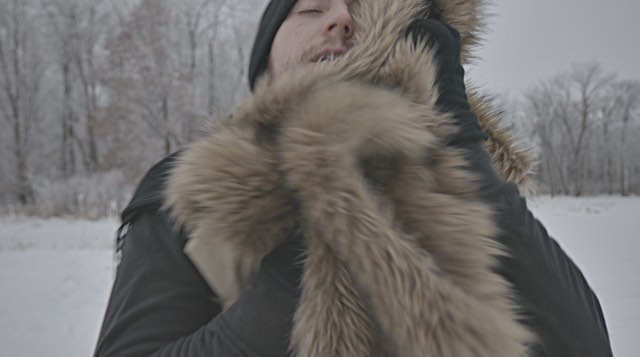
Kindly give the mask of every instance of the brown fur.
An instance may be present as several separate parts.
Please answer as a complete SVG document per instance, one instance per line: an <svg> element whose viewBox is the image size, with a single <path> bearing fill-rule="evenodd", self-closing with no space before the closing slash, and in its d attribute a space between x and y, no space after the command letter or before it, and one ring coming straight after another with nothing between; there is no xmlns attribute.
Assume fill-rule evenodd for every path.
<svg viewBox="0 0 640 357"><path fill-rule="evenodd" d="M491 153L494 166L504 179L516 183L521 193L526 196L530 196L534 194L536 190L535 185L531 177L532 169L534 165L530 148L520 143L504 124L496 110L493 107L491 98L487 96L483 96L472 91L469 96L469 99L472 109L478 117L481 125L489 137L485 145L486 150Z"/></svg>
<svg viewBox="0 0 640 357"><path fill-rule="evenodd" d="M291 345L297 356L524 356L532 335L518 320L517 307L506 281L493 270L499 256L505 254L493 238L497 235L490 207L478 200L473 175L465 170L466 163L458 150L444 146L443 141L454 129L447 114L436 110L435 64L431 52L404 39L404 29L415 15L430 11L423 0L362 0L355 14L356 28L355 46L339 60L288 73L273 83L259 82L253 97L208 137L196 143L182 155L169 181L167 205L178 220L189 229L192 242L204 242L225 252L223 269L203 272L226 305L233 302L262 257L299 226L307 243L300 303L295 314ZM471 102L495 144L488 145L503 176L522 184L530 162L504 129L500 128L480 96L471 95ZM435 0L443 19L460 30L466 54L479 37L482 0Z"/></svg>

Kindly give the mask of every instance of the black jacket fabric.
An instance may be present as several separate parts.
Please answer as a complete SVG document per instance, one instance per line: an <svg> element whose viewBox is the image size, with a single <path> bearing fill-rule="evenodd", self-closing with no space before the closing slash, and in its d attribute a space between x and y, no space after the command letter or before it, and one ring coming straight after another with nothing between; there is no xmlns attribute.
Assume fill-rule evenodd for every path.
<svg viewBox="0 0 640 357"><path fill-rule="evenodd" d="M514 184L504 184L495 193L495 198L499 208L499 226L504 232L498 239L507 248L509 256L504 258L499 273L507 279L513 286L523 310L523 315L541 342L533 347L533 356L612 356L612 352L606 324L598 298L592 290L579 269L566 254L554 239L550 238L546 230L527 209L526 201L519 196L517 189Z"/></svg>
<svg viewBox="0 0 640 357"><path fill-rule="evenodd" d="M294 235L266 256L249 286L243 289L233 305L223 312L215 295L184 252L186 237L184 232L176 231L170 218L161 208L164 202L165 180L175 161L174 155L152 168L140 185L130 205L123 213L123 234L119 244L122 255L96 350L95 356L287 356L293 316L300 298L299 284L301 269L297 262L304 240ZM449 144L467 151L471 171L483 179L481 194L497 215L497 224L502 233L498 239L509 255L503 258L498 271L512 286L525 323L529 325L540 341L531 347L533 356L612 356L611 349L603 314L597 298L576 266L527 209L526 202L512 183L504 183L492 166L491 159L483 147L484 136L473 120L461 120L470 124ZM400 69L413 67L402 64L401 58L388 57L380 69L381 52L388 53L386 49L376 45L390 38L395 45L399 33L407 30L403 20L424 11L423 5L413 1L413 6L377 6L375 11L386 10L370 18L385 18L384 28L376 21L359 28L365 33L378 30L377 36L366 36L372 43L361 43L342 57L355 56L351 61L341 61L356 68L341 74L358 73L365 68L377 75L395 73L398 79L422 78L421 86L408 85L420 94L435 93L430 86L436 80L424 75L414 76ZM441 5L447 4L445 17L462 33L462 42L473 45L477 40L477 31L482 22L476 17L481 1L436 2ZM252 63L251 78L264 67L263 55L269 48L263 46L274 32L263 35L258 62ZM280 9L274 24L280 21L291 1L282 1L274 7ZM323 79L330 77L318 75L331 67L318 66L314 74ZM256 165L254 161L235 160L230 163ZM262 94L269 93L279 94L275 89L263 87ZM462 57L467 57L470 49L462 48ZM241 228L253 235L263 232ZM397 4L397 0L388 0L386 5ZM383 82L394 88L399 84ZM285 93L300 93L300 91L281 91Z"/></svg>
<svg viewBox="0 0 640 357"><path fill-rule="evenodd" d="M507 250L507 256L502 259L499 273L511 283L517 296L517 300L523 309L522 313L526 322L536 334L540 342L531 348L534 356L612 356L612 352L606 324L600 303L580 270L554 239L550 237L543 225L532 215L514 183L505 182L496 174L488 154L483 148L482 129L468 127L454 139L456 143L449 143L465 150L471 164L470 171L478 173L483 178L480 191L483 199L494 207L497 213L496 220L501 233L497 239ZM458 115L476 116L469 109Z"/></svg>
<svg viewBox="0 0 640 357"><path fill-rule="evenodd" d="M164 180L176 155L167 158L152 168L140 184L130 204L123 212L123 226L126 231L121 233L120 246L121 258L94 355L102 357L155 356L287 356L288 336L298 293L295 282L300 273L298 266L281 263L290 261L299 250L299 240L289 240L265 258L264 268L259 271L252 286L240 297L239 301L223 313L216 297L183 251L186 240L185 234L175 230L166 212L161 209Z"/></svg>
<svg viewBox="0 0 640 357"><path fill-rule="evenodd" d="M185 232L176 232L166 212L162 211L164 181L175 159L174 154L153 167L142 181L131 203L123 213L123 225L128 229L121 243L121 259L94 356L287 356L293 314L301 291L296 287L302 269L291 263L301 250L301 239L292 238L266 257L252 284L228 310L222 312L216 297L183 251L186 240ZM487 192L487 199L496 203L499 211L499 225L503 232L499 240L508 248L510 255L504 259L500 273L512 283L520 301L526 321L540 338L540 343L533 347L534 356L612 356L611 348L605 322L599 302L577 267L528 210L524 199L520 198L515 185L504 183Z"/></svg>

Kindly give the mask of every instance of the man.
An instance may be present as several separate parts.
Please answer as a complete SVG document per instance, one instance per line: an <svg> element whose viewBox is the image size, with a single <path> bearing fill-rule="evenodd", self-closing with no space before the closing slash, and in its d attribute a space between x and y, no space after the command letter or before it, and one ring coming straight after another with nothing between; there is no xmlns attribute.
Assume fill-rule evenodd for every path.
<svg viewBox="0 0 640 357"><path fill-rule="evenodd" d="M310 169L317 176L295 176L318 156L318 148L305 142L299 151L298 134L310 134L299 115L290 120L251 126L250 137L231 137L239 140L226 142L217 134L205 146L217 145L216 157L206 156L201 162L194 153L199 148L172 156L152 168L123 213L123 228L120 233L122 257L96 350L96 356L510 355L503 352L526 348L528 356L606 356L612 354L600 305L579 271L528 211L513 184L504 182L495 171L483 147L485 137L466 99L457 32L433 19L452 19L441 0L401 28L408 35L397 50L425 51L417 54L416 72L429 76L429 69L438 68L434 79L439 91L421 89L425 78L416 78L416 90L408 76L387 75L375 67L375 56L363 56L363 70L349 66L360 53L368 53L354 38L360 29L355 26L354 9L361 4L348 0L273 1L269 4L259 28L250 66L250 84L256 88L256 98L233 119L240 120L264 102L272 109L275 102L296 98L293 109L283 109L287 113L312 104L317 97L327 96L336 102L323 101L331 114L328 117L341 117L346 111L359 112L374 107L364 125L381 126L374 141L389 146L362 153L363 198L378 197L402 212L403 203L388 193L414 183L396 179L413 171L403 171L402 159L374 154L391 147L401 153L411 156L412 145L387 139L396 135L392 120L375 121L376 113L389 107L413 107L431 101L459 129L405 134L407 142L424 140L436 158L425 164L430 173L447 175L447 171L439 171L448 154L461 160L462 172L468 173L436 184L447 194L437 195L443 202L463 202L459 222L453 218L446 226L464 226L460 243L490 251L485 256L499 259L499 276L489 269L479 279L508 281L513 290L501 284L495 290L504 296L477 297L482 294L469 289L471 302L488 299L486 312L512 298L518 315L507 306L503 315L484 316L485 308L456 318L465 323L460 328L491 337L469 342L474 336L459 335L459 340L443 335L447 343L411 336L411 330L420 331L424 322L434 323L425 332L437 334L444 323L432 320L428 304L384 304L405 291L376 291L376 285L395 284L386 278L384 269L392 270L414 258L419 268L426 256L402 249L382 252L407 253L407 257L395 262L393 255L373 261L359 250L380 254L376 245L380 240L367 241L361 247L356 236L345 245L324 230L340 228L342 220L356 219L360 205L316 211L309 204L331 204L322 200L343 188L342 181L324 175L323 167L333 165L332 161ZM238 167L246 173L234 177L257 177L256 190L248 190L252 200L237 202L228 212L216 205L203 205L202 197L220 195L227 202L242 198L236 184L218 188L224 175ZM250 238L262 235L271 245L257 253L248 271L240 263L247 257L230 241L214 242L213 246L220 249L207 250L206 239L219 239L226 231L232 239L243 234ZM312 290L313 258L333 259L350 276L342 286L344 274L329 281L330 289ZM492 228L494 222L502 233L494 235L507 253L507 257L465 238L483 230L484 224L466 226L466 216L479 215L473 222L487 223L486 236L494 236ZM467 251L460 263L449 266L436 258L435 285L443 274L460 285L455 271L474 264L475 250ZM342 144L352 138L350 125L357 126L345 119L327 127L341 139L336 141L338 156L332 156L333 162L349 156ZM203 186L189 172L225 159L233 165L220 165L205 173ZM236 152L226 148L251 146L253 155L242 156L251 162L234 161ZM437 245L427 246L425 250L437 258L448 256ZM445 186L458 179L470 186L448 192ZM321 305L337 293L355 299ZM379 2L390 13L408 11L394 6L394 2ZM314 320L320 317L334 318L337 324L325 326ZM321 256L316 244L324 238L329 248ZM314 227L316 217L329 212L329 219ZM414 223L416 241L422 228L418 216ZM385 31L393 32L398 20L390 20ZM314 302L309 290L325 294ZM261 187L267 191L263 202L256 194ZM428 283L422 279L411 290L419 290ZM496 329L473 330L477 325L495 326ZM173 221L177 219L185 228L176 232ZM243 129L232 123L220 131ZM511 325L499 325L494 322L505 317ZM320 72L326 75L319 81L309 81ZM395 219L410 226L401 213ZM171 205L173 217L162 208ZM165 188L167 177L171 176L170 189ZM304 91L286 91L288 88L303 88ZM401 281L406 277L400 270L397 275ZM243 181L241 191L252 184ZM442 217L457 217L455 211ZM444 148L439 137L447 137ZM165 191L171 196L167 205ZM454 305L460 301L443 300Z"/></svg>

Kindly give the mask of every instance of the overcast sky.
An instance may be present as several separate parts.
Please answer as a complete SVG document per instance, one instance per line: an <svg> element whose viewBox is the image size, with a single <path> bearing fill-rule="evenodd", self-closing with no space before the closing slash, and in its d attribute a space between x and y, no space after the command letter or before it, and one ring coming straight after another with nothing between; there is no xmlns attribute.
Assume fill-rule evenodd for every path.
<svg viewBox="0 0 640 357"><path fill-rule="evenodd" d="M469 68L469 76L482 87L500 93L508 91L515 95L541 80L549 78L560 72L570 69L572 63L581 63L598 60L606 71L616 72L619 78L640 79L640 0L489 0L494 4L489 8L493 15L483 48L477 52L482 61Z"/></svg>

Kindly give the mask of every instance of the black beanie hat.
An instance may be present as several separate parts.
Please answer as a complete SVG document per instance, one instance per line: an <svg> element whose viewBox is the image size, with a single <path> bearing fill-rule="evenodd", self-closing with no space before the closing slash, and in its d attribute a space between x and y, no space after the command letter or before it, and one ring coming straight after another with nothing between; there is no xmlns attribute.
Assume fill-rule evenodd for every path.
<svg viewBox="0 0 640 357"><path fill-rule="evenodd" d="M249 69L249 86L253 90L257 78L267 70L268 66L272 43L279 28L288 15L291 9L297 0L272 0L267 7L259 24L250 60Z"/></svg>

